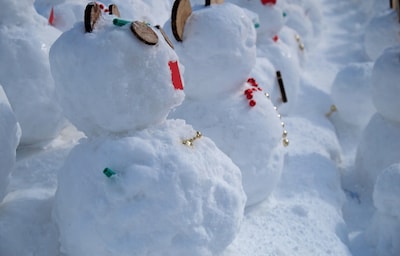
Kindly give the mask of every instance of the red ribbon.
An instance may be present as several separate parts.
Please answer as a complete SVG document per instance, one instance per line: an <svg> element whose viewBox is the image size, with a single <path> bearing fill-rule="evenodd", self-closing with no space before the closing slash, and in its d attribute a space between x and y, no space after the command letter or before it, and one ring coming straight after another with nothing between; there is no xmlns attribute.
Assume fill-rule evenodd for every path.
<svg viewBox="0 0 400 256"><path fill-rule="evenodd" d="M171 72L171 76L173 85L176 90L183 90L183 85L179 68L178 62L176 61L169 61L168 64Z"/></svg>

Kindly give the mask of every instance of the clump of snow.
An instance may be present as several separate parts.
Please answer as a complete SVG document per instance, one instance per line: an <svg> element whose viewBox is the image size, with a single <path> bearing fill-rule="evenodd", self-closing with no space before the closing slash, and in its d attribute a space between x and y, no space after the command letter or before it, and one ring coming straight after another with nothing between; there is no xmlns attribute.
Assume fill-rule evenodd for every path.
<svg viewBox="0 0 400 256"><path fill-rule="evenodd" d="M1 144L0 151L0 203L4 197L8 182L9 175L14 167L16 155L16 149L20 139L20 128L15 116L3 89L1 85L0 86L0 146Z"/></svg>
<svg viewBox="0 0 400 256"><path fill-rule="evenodd" d="M199 8L193 11L186 24L182 42L175 42L175 48L185 68L186 88L187 100L170 116L184 119L212 139L222 151L226 153L241 170L243 178L243 185L248 198L247 205L258 203L268 197L278 183L282 170L284 154L282 139L283 130L278 114L270 100L266 97L261 85L245 83L256 61L255 30L251 21L242 9L229 3ZM251 100L255 105L251 106Z"/></svg>
<svg viewBox="0 0 400 256"><path fill-rule="evenodd" d="M366 28L364 39L364 47L366 52L368 56L371 60L376 60L382 53L387 47L398 45L399 39L398 39L400 31L400 25L398 22L398 18L396 10L388 10L372 18L370 22Z"/></svg>
<svg viewBox="0 0 400 256"><path fill-rule="evenodd" d="M232 242L239 230L245 203L245 196L241 186L241 178L239 170L226 155L221 152L210 139L204 137L194 141L192 148L182 144L182 140L195 136L195 130L181 120L174 121L170 120L160 125L145 129L137 133L132 137L108 138L84 141L72 150L63 167L59 172L59 184L55 199L55 208L54 215L60 230L61 251L69 255L193 255L216 255ZM102 173L106 167L110 168L117 174L109 178Z"/></svg>
<svg viewBox="0 0 400 256"><path fill-rule="evenodd" d="M352 63L345 66L338 72L332 84L331 93L332 99L338 110L338 115L345 121L356 126L365 127L376 110L372 101L371 90L371 74L373 63L367 62L365 63Z"/></svg>
<svg viewBox="0 0 400 256"><path fill-rule="evenodd" d="M48 57L48 52L51 45L60 34L57 30L47 25L47 21L42 17L38 15L33 7L33 1L7 1L2 3L0 14L0 81L5 91L22 130L21 145L31 145L44 143L56 137L65 124L63 116L54 96L54 82L50 72Z"/></svg>
<svg viewBox="0 0 400 256"><path fill-rule="evenodd" d="M111 18L104 17L97 25L93 33L85 33L83 23L77 23L74 28L62 34L52 47L50 53L51 70L56 82L58 97L66 115L73 124L87 135L95 135L111 133L126 133L132 130L142 129L150 125L162 123L171 109L181 103L184 97L183 91L174 89L169 65L169 61L178 61L176 54L169 46L157 29L152 29L159 37L158 45L150 47L136 38L130 29L130 25L119 27L113 26Z"/></svg>

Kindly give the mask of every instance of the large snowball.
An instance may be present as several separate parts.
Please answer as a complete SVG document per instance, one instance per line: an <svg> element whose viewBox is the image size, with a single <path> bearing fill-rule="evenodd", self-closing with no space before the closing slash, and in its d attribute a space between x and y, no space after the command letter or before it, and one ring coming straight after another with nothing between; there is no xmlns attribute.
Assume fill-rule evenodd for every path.
<svg viewBox="0 0 400 256"><path fill-rule="evenodd" d="M400 46L396 46L385 50L381 56L377 59L374 65L372 75L372 98L377 111L381 113L383 116L396 122L400 122L400 102L399 98L400 92L400 86L399 82L400 78Z"/></svg>
<svg viewBox="0 0 400 256"><path fill-rule="evenodd" d="M227 156L220 151L211 140L205 137L194 140L192 148L183 144L182 140L194 137L195 131L183 121L167 121L161 125L138 132L133 137L111 138L88 140L74 148L59 173L59 185L55 198L54 215L60 231L61 250L68 255L80 256L91 255L103 256L116 255L120 256L143 255L216 255L232 242L239 230L245 203L245 196L242 189L240 171ZM106 167L111 168L117 175L108 178L102 172Z"/></svg>
<svg viewBox="0 0 400 256"><path fill-rule="evenodd" d="M266 199L271 193L276 186L280 178L282 172L284 155L284 151L282 143L282 131L281 122L270 100L265 96L263 91L257 91L253 92L253 99L257 104L253 107L249 106L249 101L243 91L252 88L248 85L244 85L241 90L229 95L222 95L217 101L186 101L172 113L173 117L177 117L182 118L211 138L224 153L226 153L241 170L243 178L243 186L248 198L247 205L252 205Z"/></svg>
<svg viewBox="0 0 400 256"><path fill-rule="evenodd" d="M372 190L378 176L382 171L385 168L395 163L399 162L400 156L400 145L398 142L400 139L400 123L391 121L387 119L377 112L372 117L370 121L364 130L357 149L356 162L356 168L359 176L360 182L364 185L368 192L372 194Z"/></svg>
<svg viewBox="0 0 400 256"><path fill-rule="evenodd" d="M332 84L331 95L334 103L337 107L339 116L348 123L363 127L367 124L374 113L376 111L372 101L371 90L371 79L372 63L351 63L342 68L337 74Z"/></svg>
<svg viewBox="0 0 400 256"><path fill-rule="evenodd" d="M377 59L387 47L398 45L399 41L399 37L400 27L398 20L397 12L392 10L383 13L373 18L370 22L365 30L364 43L365 50L370 59L373 60Z"/></svg>
<svg viewBox="0 0 400 256"><path fill-rule="evenodd" d="M186 86L185 91L188 98L205 99L215 98L224 93L230 93L237 90L247 79L255 63L256 57L255 45L256 39L255 29L252 22L241 8L235 5L227 3L195 9L187 21L184 29L183 42L176 42L175 47L176 51L185 67L185 82ZM167 23L166 30L171 31L170 23Z"/></svg>
<svg viewBox="0 0 400 256"><path fill-rule="evenodd" d="M74 28L62 34L52 47L50 53L50 60L52 72L56 82L56 86L59 98L66 115L74 125L88 136L107 133L121 133L143 128L164 121L170 110L181 103L184 97L183 91L174 89L169 62L177 62L177 56L164 39L157 29L151 28L158 35L159 41L155 46L148 45L139 40L130 30L130 24L122 27L113 26L111 20L105 18L100 20L92 33L84 33L84 26L82 22L76 24Z"/></svg>
<svg viewBox="0 0 400 256"><path fill-rule="evenodd" d="M373 195L375 207L381 212L395 217L400 218L400 164L398 163L390 166L383 170L381 174L379 175L375 184L375 187Z"/></svg>
<svg viewBox="0 0 400 256"><path fill-rule="evenodd" d="M21 144L25 145L38 144L49 140L55 137L64 125L64 121L60 108L55 100L54 93L54 82L51 75L48 58L48 54L50 46L59 35L57 30L47 25L47 20L36 13L33 7L33 1L8 1L2 2L2 7L0 11L0 81L7 95L22 130Z"/></svg>
<svg viewBox="0 0 400 256"><path fill-rule="evenodd" d="M20 128L18 123L12 110L7 97L1 85L0 86L0 146L1 144L0 151L0 203L5 195L6 188L8 183L8 176L12 170L15 163L16 151L17 146L19 142L20 136Z"/></svg>
<svg viewBox="0 0 400 256"><path fill-rule="evenodd" d="M257 32L257 41L271 41L275 35L277 35L284 25L283 11L275 4L268 4L264 5L260 0L229 0L227 1L238 5L243 8L245 8L257 14L258 18L258 25L256 30Z"/></svg>

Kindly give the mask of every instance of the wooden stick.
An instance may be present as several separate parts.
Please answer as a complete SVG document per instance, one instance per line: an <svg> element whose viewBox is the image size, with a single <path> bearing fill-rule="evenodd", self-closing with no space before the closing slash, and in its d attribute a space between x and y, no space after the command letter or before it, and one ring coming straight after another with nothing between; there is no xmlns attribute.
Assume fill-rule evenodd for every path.
<svg viewBox="0 0 400 256"><path fill-rule="evenodd" d="M283 81L281 74L281 72L280 71L276 71L277 79L281 94L282 100L284 103L288 102Z"/></svg>

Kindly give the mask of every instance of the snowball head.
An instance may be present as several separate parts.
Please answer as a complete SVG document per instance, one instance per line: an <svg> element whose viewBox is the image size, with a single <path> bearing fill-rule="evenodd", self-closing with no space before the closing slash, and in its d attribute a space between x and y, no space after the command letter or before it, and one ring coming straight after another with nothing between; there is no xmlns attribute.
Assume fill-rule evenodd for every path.
<svg viewBox="0 0 400 256"><path fill-rule="evenodd" d="M191 126L185 124L183 120L168 120L162 124L140 131L133 137L107 138L103 139L95 138L79 145L72 150L58 176L58 187L55 197L54 216L60 231L61 251L67 255L81 256L90 255L104 256L159 255L173 256L180 255L217 255L229 245L238 233L244 210L245 196L242 188L240 171L225 154L220 151L211 140L203 136L193 141L193 146L183 145L182 140L195 137L196 133ZM115 175L108 177L102 173L105 168L113 171Z"/></svg>
<svg viewBox="0 0 400 256"><path fill-rule="evenodd" d="M65 125L65 121L60 107L55 99L55 88L53 79L51 75L48 54L51 45L59 35L58 31L47 24L46 20L33 11L33 2L26 6L26 1L13 1L11 4L3 3L1 12L5 9L13 14L16 13L26 16L19 21L18 14L9 19L0 15L0 81L17 118L22 130L21 145L35 145L45 143L57 136L59 132Z"/></svg>
<svg viewBox="0 0 400 256"><path fill-rule="evenodd" d="M6 95L1 85L0 86L0 146L1 144L0 151L0 203L5 195L6 188L8 183L8 177L11 172L15 162L16 153L16 149L20 139L20 128L15 116L12 110Z"/></svg>
<svg viewBox="0 0 400 256"><path fill-rule="evenodd" d="M257 14L258 16L258 26L256 30L257 32L257 41L261 40L263 41L268 40L272 40L275 35L277 35L284 25L283 12L281 8L274 4L270 2L263 5L263 1L257 0L228 0L228 2L231 2L243 8L245 8Z"/></svg>
<svg viewBox="0 0 400 256"><path fill-rule="evenodd" d="M397 46L386 49L380 57L376 61L373 68L372 77L372 98L377 111L383 115L384 117L396 122L400 122L400 102L399 98L400 92L400 86L399 82L400 78L400 46Z"/></svg>
<svg viewBox="0 0 400 256"><path fill-rule="evenodd" d="M375 113L365 128L362 135L357 149L356 160L356 169L361 183L366 189L368 193L372 195L372 191L377 178L382 171L382 170L395 163L399 162L400 156L400 145L398 142L400 139L400 123L391 121L387 119L379 113Z"/></svg>
<svg viewBox="0 0 400 256"><path fill-rule="evenodd" d="M396 11L391 10L383 13L373 18L368 25L365 30L364 41L364 47L366 52L368 56L371 60L376 60L382 53L387 47L398 45L400 28L398 21L398 17Z"/></svg>
<svg viewBox="0 0 400 256"><path fill-rule="evenodd" d="M371 88L371 73L373 64L369 62L367 63L352 63L345 66L338 72L332 84L331 95L334 103L337 107L339 116L345 121L356 126L365 127L376 110L372 101Z"/></svg>
<svg viewBox="0 0 400 256"><path fill-rule="evenodd" d="M400 219L400 167L400 163L396 163L386 168L381 172L376 181L373 196L375 206L378 210L380 212Z"/></svg>
<svg viewBox="0 0 400 256"><path fill-rule="evenodd" d="M186 85L185 91L188 98L199 98L199 99L220 97L227 93L237 90L247 79L251 71L255 64L256 54L256 36L255 29L251 20L240 7L229 3L214 5L194 9L191 15L188 19L184 28L183 41L175 43L177 52L185 68L185 74L184 74ZM170 23L166 30L171 30Z"/></svg>
<svg viewBox="0 0 400 256"><path fill-rule="evenodd" d="M180 78L178 63L178 58L173 50L167 43L158 29L151 26L147 27L158 35L158 41L157 45L149 45L143 42L133 34L130 28L131 24L120 27L114 26L111 20L101 19L92 33L85 33L83 22L78 23L70 30L62 34L52 47L50 53L51 70L55 80L58 97L67 117L77 128L89 136L107 133L125 133L129 131L146 128L147 126L163 122L171 109L180 104L184 98L183 90L175 88L171 77Z"/></svg>

